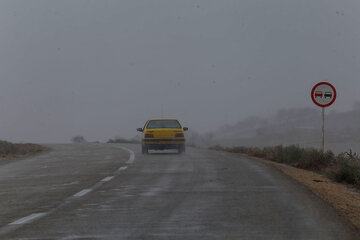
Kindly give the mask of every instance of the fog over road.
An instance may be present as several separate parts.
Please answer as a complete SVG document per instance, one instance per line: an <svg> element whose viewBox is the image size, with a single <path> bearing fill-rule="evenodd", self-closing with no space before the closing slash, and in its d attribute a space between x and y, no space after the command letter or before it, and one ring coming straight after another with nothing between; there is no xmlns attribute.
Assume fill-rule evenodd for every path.
<svg viewBox="0 0 360 240"><path fill-rule="evenodd" d="M28 159L18 160L0 165L0 239L356 239L356 231L330 207L301 185L290 179L277 170L261 163L230 154L202 149L188 148L184 156L169 152L163 153L154 152L149 155L141 155L139 145L124 145L126 149L117 144L81 144L77 145L52 145L52 152Z"/></svg>

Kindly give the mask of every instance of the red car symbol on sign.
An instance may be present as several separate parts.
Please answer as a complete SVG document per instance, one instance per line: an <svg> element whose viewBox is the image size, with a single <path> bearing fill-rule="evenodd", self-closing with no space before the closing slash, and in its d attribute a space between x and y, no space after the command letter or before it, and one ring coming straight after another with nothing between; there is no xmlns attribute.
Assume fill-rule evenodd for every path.
<svg viewBox="0 0 360 240"><path fill-rule="evenodd" d="M323 97L323 93L320 91L316 91L315 94L315 98L319 97L322 98Z"/></svg>

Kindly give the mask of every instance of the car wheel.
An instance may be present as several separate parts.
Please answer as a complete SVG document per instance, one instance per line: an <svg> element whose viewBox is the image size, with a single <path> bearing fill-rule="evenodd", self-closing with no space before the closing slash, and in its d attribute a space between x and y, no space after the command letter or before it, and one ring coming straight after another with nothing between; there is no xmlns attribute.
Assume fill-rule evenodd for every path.
<svg viewBox="0 0 360 240"><path fill-rule="evenodd" d="M143 145L142 148L142 154L148 154L148 147L147 147Z"/></svg>
<svg viewBox="0 0 360 240"><path fill-rule="evenodd" d="M181 145L180 147L179 145L178 152L180 154L181 154L185 152L185 145Z"/></svg>

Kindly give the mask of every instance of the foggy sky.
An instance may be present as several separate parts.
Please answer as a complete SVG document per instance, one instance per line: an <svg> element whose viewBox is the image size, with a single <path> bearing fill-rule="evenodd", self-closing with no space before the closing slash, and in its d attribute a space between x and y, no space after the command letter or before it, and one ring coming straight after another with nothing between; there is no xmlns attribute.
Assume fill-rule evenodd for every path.
<svg viewBox="0 0 360 240"><path fill-rule="evenodd" d="M132 137L136 135L136 128L142 126L149 117L177 117L185 126L200 132L206 132L225 124L232 124L250 115L267 116L282 108L303 107L318 108L310 100L310 90L315 83L326 80L334 84L338 91L338 99L329 110L344 111L350 109L353 103L360 100L360 0L235 0L231 1L205 0L122 0L116 1L76 0L0 0L0 139L24 142L65 142L75 135L84 135L87 140L106 140L115 136Z"/></svg>

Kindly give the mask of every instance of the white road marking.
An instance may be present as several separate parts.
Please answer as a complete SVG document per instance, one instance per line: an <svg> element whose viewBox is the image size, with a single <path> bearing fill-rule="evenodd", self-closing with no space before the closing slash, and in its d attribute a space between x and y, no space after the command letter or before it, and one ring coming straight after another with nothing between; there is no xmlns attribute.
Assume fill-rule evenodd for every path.
<svg viewBox="0 0 360 240"><path fill-rule="evenodd" d="M135 153L131 150L125 147L120 146L120 148L130 153L130 155L129 160L125 163L128 164L132 164L134 162L135 158Z"/></svg>
<svg viewBox="0 0 360 240"><path fill-rule="evenodd" d="M124 167L121 167L117 170L119 171L123 171L127 169L129 167L126 166L122 166Z"/></svg>
<svg viewBox="0 0 360 240"><path fill-rule="evenodd" d="M61 184L64 186L75 185L79 183L78 181L75 181L73 182Z"/></svg>
<svg viewBox="0 0 360 240"><path fill-rule="evenodd" d="M130 156L128 161L125 163L129 164L132 164L134 162L135 158L135 153L132 151L128 151L130 152Z"/></svg>
<svg viewBox="0 0 360 240"><path fill-rule="evenodd" d="M13 222L8 224L8 227L11 225L22 225L39 219L51 213L57 209L56 208L52 209L51 208L48 212L42 213L35 213L23 218L21 218ZM81 197L94 190L100 186L105 182L112 180L115 176L108 176L101 180L97 183L91 188L87 189L83 189L83 190L66 199L69 203L70 202L74 199L70 199L73 197ZM130 164L134 162L135 158L135 153L129 149L125 147L119 147L122 149L130 153L130 157L129 158L126 162L126 164ZM3 228L0 228L0 235L1 235L6 232L10 232L14 230L11 228L1 227ZM129 167L125 166L122 166L124 167L120 167L117 171L123 171L127 169ZM74 183L69 183L72 184L78 184L78 182L72 182Z"/></svg>
<svg viewBox="0 0 360 240"><path fill-rule="evenodd" d="M115 177L113 176L107 176L109 177L105 177L105 178L100 181L102 182L107 182L113 179Z"/></svg>
<svg viewBox="0 0 360 240"><path fill-rule="evenodd" d="M81 197L92 191L92 189L84 189L79 192L73 195L75 197Z"/></svg>
<svg viewBox="0 0 360 240"><path fill-rule="evenodd" d="M9 224L10 225L17 225L29 223L29 222L41 217L47 214L45 213L35 213L33 214L32 214L26 217L21 218Z"/></svg>

